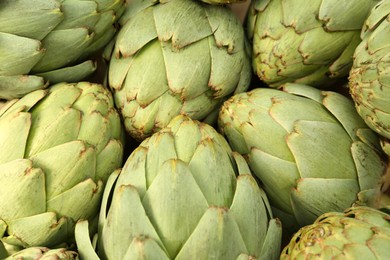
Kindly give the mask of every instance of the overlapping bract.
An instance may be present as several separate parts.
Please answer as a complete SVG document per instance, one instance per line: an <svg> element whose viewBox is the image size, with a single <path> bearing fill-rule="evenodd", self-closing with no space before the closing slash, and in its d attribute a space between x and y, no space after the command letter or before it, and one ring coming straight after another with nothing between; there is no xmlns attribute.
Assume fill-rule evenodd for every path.
<svg viewBox="0 0 390 260"><path fill-rule="evenodd" d="M373 8L371 13L364 25L361 35L363 40L356 50L354 56L354 62L351 70L349 79L350 91L356 105L357 110L369 127L386 138L390 139L390 45L390 0L383 1Z"/></svg>
<svg viewBox="0 0 390 260"><path fill-rule="evenodd" d="M107 57L110 57L108 83L113 90L116 103L124 119L124 123L128 132L136 139L142 140L166 126L172 118L180 114L184 114L198 120L203 120L215 111L226 97L234 93L244 92L248 87L251 77L251 70L249 54L249 47L245 38L245 33L239 20L228 7L206 5L195 0L168 0L166 1L142 1L131 6L121 19L123 26L117 36L114 49L107 48Z"/></svg>
<svg viewBox="0 0 390 260"><path fill-rule="evenodd" d="M90 74L96 69L93 61L86 59L92 54L106 45L114 35L115 29L113 25L124 10L124 0L1 0L0 6L0 98L12 99L23 95L34 90L43 88L47 86L47 79L52 84L62 82L77 82Z"/></svg>
<svg viewBox="0 0 390 260"><path fill-rule="evenodd" d="M220 112L220 126L234 150L246 155L251 168L264 184L264 188L274 209L274 214L282 219L284 226L297 227L296 222L300 225L310 224L321 214L331 211L342 211L355 203L375 206L380 192L380 181L384 171L384 164L381 160L379 141L375 133L367 127L355 110L353 102L340 94L333 92L321 91L305 85L293 84L286 84L282 91L274 89L255 89L250 92L239 94L226 101Z"/></svg>
<svg viewBox="0 0 390 260"><path fill-rule="evenodd" d="M364 21L370 10L379 0L312 0L309 5L306 0L253 0L248 17L248 33L253 42L253 67L259 78L272 87L279 87L282 83L292 82L301 83L319 87L331 86L338 79L347 76L352 64L352 55L360 40L359 35Z"/></svg>
<svg viewBox="0 0 390 260"><path fill-rule="evenodd" d="M278 259L281 240L281 223L272 217L267 198L252 176L244 159L238 153L233 153L224 138L208 125L194 121L184 116L178 116L172 120L168 126L144 141L130 156L118 178L119 171L113 174L106 187L99 219L98 252L100 258L107 259L250 259ZM81 256L85 259L96 259L88 235L84 221L76 226L76 239Z"/></svg>
<svg viewBox="0 0 390 260"><path fill-rule="evenodd" d="M75 221L82 219L92 220L98 213L104 183L112 172L121 165L123 154L123 132L119 116L114 107L112 94L102 86L85 82L76 84L61 83L53 86L48 90L36 90L20 99L9 101L0 109L0 142L2 146L0 153L0 239L10 247L20 248L34 246L53 246L71 239Z"/></svg>
<svg viewBox="0 0 390 260"><path fill-rule="evenodd" d="M332 212L321 215L313 224L301 228L293 237L290 242L284 249L281 255L281 260L288 259L306 259L310 258L323 259L390 259L390 214L368 207L353 207L348 209L344 213L338 212Z"/></svg>

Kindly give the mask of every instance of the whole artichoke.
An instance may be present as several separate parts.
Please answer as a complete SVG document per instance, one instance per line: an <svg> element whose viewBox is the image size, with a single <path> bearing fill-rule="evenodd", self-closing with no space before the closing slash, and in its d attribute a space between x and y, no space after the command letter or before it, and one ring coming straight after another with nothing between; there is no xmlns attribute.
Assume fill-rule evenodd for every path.
<svg viewBox="0 0 390 260"><path fill-rule="evenodd" d="M331 211L342 211L356 203L377 206L379 202L381 181L385 168L380 151L380 145L376 134L367 127L356 111L352 101L338 93L319 90L308 86L296 84L285 84L284 91L266 88L239 94L226 101L220 112L220 127L226 136L233 149L246 156L250 167L256 175L264 184L264 188L270 200L275 215L281 218L283 225L295 230L299 226L310 224L321 214Z"/></svg>
<svg viewBox="0 0 390 260"><path fill-rule="evenodd" d="M21 248L35 246L49 247L72 240L74 225L78 219L91 219L97 217L104 184L113 170L122 165L123 147L122 143L123 133L119 115L115 109L111 93L100 85L83 82L76 84L59 83L46 90L38 90L30 93L18 100L9 101L0 110L0 142L2 146L0 152L0 227L0 238L11 251L16 251Z"/></svg>
<svg viewBox="0 0 390 260"><path fill-rule="evenodd" d="M278 259L281 240L281 229L280 222L272 217L267 198L252 176L244 159L238 153L233 153L224 138L208 125L194 121L184 116L178 116L172 120L168 126L143 142L130 156L121 172L118 171L111 176L105 189L99 221L98 254L103 259L274 259ZM76 228L76 239L80 254L85 259L96 259L84 222L79 222Z"/></svg>
<svg viewBox="0 0 390 260"><path fill-rule="evenodd" d="M353 207L348 209L344 213L338 212L332 212L323 214L312 224L301 228L293 237L290 242L283 250L280 258L281 260L288 259L390 259L390 214L368 207Z"/></svg>
<svg viewBox="0 0 390 260"><path fill-rule="evenodd" d="M386 0L381 2L373 8L371 13L365 23L361 34L362 42L356 49L354 56L354 62L350 74L349 80L350 92L355 103L358 112L370 128L386 138L390 139L390 49L390 1Z"/></svg>
<svg viewBox="0 0 390 260"><path fill-rule="evenodd" d="M312 0L309 5L306 0L254 0L249 11L247 23L248 33L253 42L253 67L259 78L272 87L278 87L284 83L291 82L301 83L319 87L331 86L335 81L347 76L352 64L352 55L360 40L359 35L364 21L371 9L379 0Z"/></svg>
<svg viewBox="0 0 390 260"><path fill-rule="evenodd" d="M95 69L95 64L87 58L107 44L114 35L115 29L113 25L124 10L124 0L0 0L0 98L10 99L22 96L27 93L47 86L47 79L52 84L62 82L77 82L92 73Z"/></svg>
<svg viewBox="0 0 390 260"><path fill-rule="evenodd" d="M163 128L177 115L184 114L198 120L211 120L207 118L212 112L216 111L224 100L233 93L243 92L248 88L251 78L251 70L248 46L243 28L239 20L228 7L207 5L195 0L168 0L164 1L146 1L138 2L128 8L121 20L123 25L116 38L114 49L110 52L111 48L107 48L106 57L110 58L109 64L108 83L114 93L115 102L124 119L125 128L131 136L138 140L142 140Z"/></svg>

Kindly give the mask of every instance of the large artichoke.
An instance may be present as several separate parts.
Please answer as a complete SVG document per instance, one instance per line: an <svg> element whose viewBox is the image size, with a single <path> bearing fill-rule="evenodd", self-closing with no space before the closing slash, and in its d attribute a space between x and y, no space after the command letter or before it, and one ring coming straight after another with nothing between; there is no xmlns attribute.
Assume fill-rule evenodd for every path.
<svg viewBox="0 0 390 260"><path fill-rule="evenodd" d="M2 144L0 152L0 237L10 251L25 247L36 246L53 246L72 239L74 224L79 219L92 219L97 216L104 184L113 170L122 165L123 147L122 142L123 132L119 116L114 107L111 93L100 85L87 83L70 84L60 83L47 90L38 90L30 93L18 100L9 101L0 109L0 143Z"/></svg>
<svg viewBox="0 0 390 260"><path fill-rule="evenodd" d="M232 152L226 141L211 127L183 116L178 116L172 120L168 126L143 142L130 156L114 185L114 181L119 172L113 174L106 187L99 219L98 254L103 259L245 259L278 259L281 240L281 229L280 222L272 217L267 198L252 176L244 159L238 154ZM80 254L85 259L96 259L84 222L80 222L76 228L76 239Z"/></svg>
<svg viewBox="0 0 390 260"><path fill-rule="evenodd" d="M110 52L111 48L107 48L106 56L110 57L108 79L108 83L114 92L115 101L124 119L124 123L127 130L135 139L142 140L166 126L172 118L179 114L184 114L198 120L203 120L215 111L227 96L244 91L248 88L251 77L251 70L248 46L243 28L238 18L227 7L207 5L195 0L168 0L164 1L144 1L138 2L131 6L121 19L123 25L117 36L114 49Z"/></svg>
<svg viewBox="0 0 390 260"><path fill-rule="evenodd" d="M351 95L355 102L357 110L370 128L390 140L390 47L390 1L386 0L378 4L372 11L365 23L361 35L363 41L357 48L354 55L354 62L350 73L349 82Z"/></svg>
<svg viewBox="0 0 390 260"><path fill-rule="evenodd" d="M52 84L60 82L76 82L91 74L95 69L95 63L86 58L107 44L115 33L114 23L124 10L124 0L0 0L0 98L9 99L22 96L27 93L47 86L47 79Z"/></svg>
<svg viewBox="0 0 390 260"><path fill-rule="evenodd" d="M272 87L278 87L285 82L293 82L307 84L318 87L323 87L331 85L337 80L348 75L352 62L352 55L360 40L359 35L364 21L371 9L379 0L311 0L309 4L306 0L253 0L248 17L248 33L253 42L253 67L259 78Z"/></svg>
<svg viewBox="0 0 390 260"><path fill-rule="evenodd" d="M311 224L319 215L331 211L342 211L354 204L368 204L376 207L380 193L380 183L385 167L381 157L379 141L375 133L367 127L356 111L352 101L338 93L318 90L308 86L296 84L285 84L283 91L274 89L255 89L250 92L239 94L226 101L220 112L220 126L233 148L246 156L250 167L263 183L266 192L274 209L274 214L282 219L283 224L294 229L299 225Z"/></svg>
<svg viewBox="0 0 390 260"><path fill-rule="evenodd" d="M348 209L344 213L338 212L332 212L323 214L312 224L304 227L299 230L284 249L281 255L280 259L343 259L390 259L390 214L368 207L353 207Z"/></svg>

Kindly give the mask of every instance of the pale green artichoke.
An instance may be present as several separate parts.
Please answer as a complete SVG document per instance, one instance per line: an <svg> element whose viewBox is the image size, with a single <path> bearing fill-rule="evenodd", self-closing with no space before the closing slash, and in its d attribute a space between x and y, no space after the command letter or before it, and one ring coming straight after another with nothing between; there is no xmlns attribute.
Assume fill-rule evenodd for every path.
<svg viewBox="0 0 390 260"><path fill-rule="evenodd" d="M250 92L239 94L226 101L220 112L220 127L230 143L232 148L248 158L248 163L253 172L263 183L275 215L281 218L284 226L294 229L300 226L312 223L319 215L331 211L341 211L355 204L366 204L375 206L379 203L381 180L385 168L380 151L380 145L375 132L368 128L356 111L352 101L338 93L319 90L308 86L296 84L285 84L283 91L269 88L255 89Z"/></svg>
<svg viewBox="0 0 390 260"><path fill-rule="evenodd" d="M174 116L184 114L198 120L203 120L215 111L227 97L234 93L244 92L248 87L251 79L251 71L249 50L242 25L239 20L228 7L207 5L195 0L167 0L165 1L142 1L130 6L121 19L123 25L116 38L114 49L107 48L106 57L110 59L108 77L108 83L114 93L115 102L124 119L125 128L131 136L138 140L142 140L165 127Z"/></svg>
<svg viewBox="0 0 390 260"><path fill-rule="evenodd" d="M357 110L369 127L381 135L389 139L390 137L390 43L390 1L387 0L380 3L373 8L371 13L364 25L361 35L363 41L357 48L354 55L354 62L350 74L349 80L350 92L355 103Z"/></svg>
<svg viewBox="0 0 390 260"><path fill-rule="evenodd" d="M77 82L92 73L96 67L93 61L87 59L94 53L106 45L114 35L115 31L114 24L124 10L124 0L0 0L0 98L9 99L22 96L27 93L37 89L46 88L48 80L52 84L60 82Z"/></svg>
<svg viewBox="0 0 390 260"><path fill-rule="evenodd" d="M105 190L99 218L99 231L97 245L97 251L100 258L105 259L217 259L275 259L279 257L281 238L281 225L277 218L273 220L267 198L252 176L244 159L238 153L233 153L224 138L210 126L190 119L184 116L178 116L172 120L168 126L144 141L130 156L121 172L117 171L110 177ZM80 254L85 260L98 259L89 240L88 231L85 222L79 222L76 228L76 240Z"/></svg>
<svg viewBox="0 0 390 260"><path fill-rule="evenodd" d="M253 42L253 68L259 78L272 87L279 87L282 83L293 82L307 84L318 87L332 86L334 82L342 78L347 77L352 64L352 55L360 40L359 35L364 21L371 9L379 0L313 0L309 2L305 0L253 0L248 16L247 28L249 36Z"/></svg>
<svg viewBox="0 0 390 260"><path fill-rule="evenodd" d="M32 247L22 250L11 255L8 255L4 247L0 241L0 255L1 259L6 260L63 260L79 260L78 253L74 251L65 249L66 248L51 249L44 247Z"/></svg>
<svg viewBox="0 0 390 260"><path fill-rule="evenodd" d="M284 249L281 255L280 259L338 259L343 260L348 259L352 260L359 259L382 259L380 260L390 259L390 214L368 207L354 207L347 209L344 213L336 212L326 213L320 216L313 224L301 228L293 237L290 242Z"/></svg>
<svg viewBox="0 0 390 260"><path fill-rule="evenodd" d="M115 109L111 93L100 85L83 82L76 84L59 83L46 90L38 90L30 93L20 99L10 101L0 109L0 143L2 144L0 152L0 238L11 252L25 247L38 246L50 247L71 240L75 222L80 219L92 219L96 217L99 210L104 184L113 170L122 165L123 149L122 141L123 133L119 115Z"/></svg>

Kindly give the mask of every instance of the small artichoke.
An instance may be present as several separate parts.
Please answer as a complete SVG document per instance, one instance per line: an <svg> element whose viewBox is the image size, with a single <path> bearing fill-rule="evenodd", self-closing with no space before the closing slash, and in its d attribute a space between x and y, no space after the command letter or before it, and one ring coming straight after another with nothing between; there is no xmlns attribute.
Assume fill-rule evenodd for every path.
<svg viewBox="0 0 390 260"><path fill-rule="evenodd" d="M290 259L386 259L390 259L390 214L368 207L353 207L348 209L344 213L338 212L331 212L323 214L312 224L301 228L293 237L290 242L283 250L280 258L281 260Z"/></svg>
<svg viewBox="0 0 390 260"><path fill-rule="evenodd" d="M178 116L172 120L168 126L144 141L130 156L121 172L117 171L110 177L105 190L99 220L99 230L97 246L98 255L103 259L223 259L275 259L279 257L281 238L281 223L272 217L267 198L252 176L244 159L238 154L232 152L225 139L210 126L190 119L184 116ZM98 259L89 240L88 232L85 222L79 222L76 228L76 239L80 254L85 259Z"/></svg>
<svg viewBox="0 0 390 260"><path fill-rule="evenodd" d="M130 6L121 19L122 27L117 36L114 48L107 48L105 56L109 59L108 84L114 92L115 103L123 117L126 129L131 136L140 141L165 127L175 115L184 114L198 120L204 120L217 109L227 97L234 93L244 92L248 87L251 79L251 71L249 49L244 30L239 20L228 7L207 5L195 0L167 0L165 1L142 1Z"/></svg>
<svg viewBox="0 0 390 260"><path fill-rule="evenodd" d="M291 82L306 84L317 87L326 87L332 85L341 78L347 77L352 64L352 56L356 47L360 42L359 34L365 19L371 9L379 0L311 0L309 5L307 0L253 0L248 16L247 24L248 34L253 42L253 67L259 78L272 87L278 87L284 83Z"/></svg>
<svg viewBox="0 0 390 260"><path fill-rule="evenodd" d="M335 92L323 91L304 85L294 84L285 84L283 91L269 88L258 89L236 95L224 103L220 113L219 124L222 132L225 134L233 149L246 156L250 167L255 175L262 181L275 215L282 219L284 226L295 230L300 226L310 224L321 214L332 211L342 211L356 203L377 206L381 191L381 179L385 170L379 141L375 133L368 127L357 113L351 100Z"/></svg>
<svg viewBox="0 0 390 260"><path fill-rule="evenodd" d="M97 216L105 182L113 171L122 165L123 149L122 141L123 133L119 115L115 109L111 93L101 85L84 82L75 84L58 83L47 90L39 90L29 93L20 99L9 101L0 110L0 142L2 146L0 153L0 182L2 186L0 190L0 239L16 251L20 248L35 246L51 247L64 242L71 241L75 222L80 219L87 219L91 220Z"/></svg>
<svg viewBox="0 0 390 260"><path fill-rule="evenodd" d="M353 67L350 72L349 82L350 92L355 103L357 110L369 127L384 137L390 139L390 45L390 1L386 0L381 2L373 8L371 13L365 23L361 34L362 40L361 44L355 50Z"/></svg>
<svg viewBox="0 0 390 260"><path fill-rule="evenodd" d="M124 10L124 0L0 0L0 98L10 99L20 97L29 92L47 87L47 80L52 84L62 82L77 82L92 73L95 69L95 64L87 58L106 45L113 37L115 32L114 23L120 16Z"/></svg>

